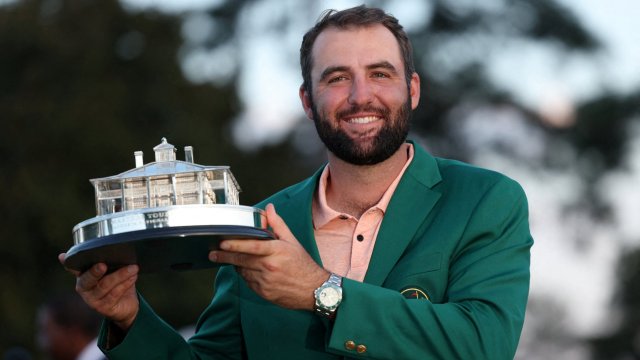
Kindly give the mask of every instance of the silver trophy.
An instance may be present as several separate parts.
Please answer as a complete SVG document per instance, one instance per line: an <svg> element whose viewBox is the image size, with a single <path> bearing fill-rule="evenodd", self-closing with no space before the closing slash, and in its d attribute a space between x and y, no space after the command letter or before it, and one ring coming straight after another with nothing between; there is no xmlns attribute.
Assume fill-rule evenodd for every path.
<svg viewBox="0 0 640 360"><path fill-rule="evenodd" d="M74 245L67 252L64 266L83 272L95 263L104 262L112 269L131 264L139 264L141 272L155 272L165 270L188 270L214 267L218 265L208 260L208 252L217 248L221 239L272 239L273 235L266 227L266 218L262 210L252 207L239 205L240 188L228 166L205 166L194 163L193 148L189 146L185 147L185 161L176 160L176 148L163 138L161 144L154 147L155 161L144 165L142 150L134 153L136 167L118 175L90 180L95 189L96 217L81 222L73 228Z"/></svg>

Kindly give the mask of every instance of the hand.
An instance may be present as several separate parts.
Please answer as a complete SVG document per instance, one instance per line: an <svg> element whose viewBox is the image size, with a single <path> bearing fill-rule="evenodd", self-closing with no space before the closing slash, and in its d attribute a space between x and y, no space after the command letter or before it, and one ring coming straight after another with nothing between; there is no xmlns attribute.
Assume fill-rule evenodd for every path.
<svg viewBox="0 0 640 360"><path fill-rule="evenodd" d="M117 326L124 330L128 330L131 326L137 315L139 307L139 303L135 287L139 269L137 265L131 265L123 267L107 275L107 265L103 263L99 263L94 265L88 270L82 273L66 269L76 276L76 290L86 303L96 311L110 320ZM60 262L64 265L64 260L67 253L63 253L58 256Z"/></svg>
<svg viewBox="0 0 640 360"><path fill-rule="evenodd" d="M277 238L273 240L225 240L220 243L220 250L210 252L209 259L214 262L233 264L251 289L265 299L286 308L312 310L315 303L313 291L328 279L330 274L316 263L310 256L293 235L284 221L276 212L273 205L269 204L266 208L267 221Z"/></svg>

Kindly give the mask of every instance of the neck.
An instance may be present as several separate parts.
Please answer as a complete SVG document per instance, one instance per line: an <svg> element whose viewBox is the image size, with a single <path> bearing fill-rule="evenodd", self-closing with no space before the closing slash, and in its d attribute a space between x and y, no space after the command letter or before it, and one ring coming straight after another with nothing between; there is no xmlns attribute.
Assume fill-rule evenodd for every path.
<svg viewBox="0 0 640 360"><path fill-rule="evenodd" d="M346 162L329 153L330 176L327 186L326 194L328 205L337 211L349 214L358 218L367 210L379 202L385 192L396 178L404 166L407 160L406 146L403 145L389 158L382 162L374 165L355 165Z"/></svg>

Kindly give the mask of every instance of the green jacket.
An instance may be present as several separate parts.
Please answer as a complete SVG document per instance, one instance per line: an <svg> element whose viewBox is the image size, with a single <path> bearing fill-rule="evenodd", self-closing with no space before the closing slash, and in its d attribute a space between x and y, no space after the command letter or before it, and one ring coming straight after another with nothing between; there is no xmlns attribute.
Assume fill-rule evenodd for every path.
<svg viewBox="0 0 640 360"><path fill-rule="evenodd" d="M251 291L230 265L221 267L216 278L214 299L199 319L195 335L187 342L155 315L143 299L138 317L123 342L105 353L112 359L329 359L352 358L383 359L513 359L516 350L524 319L529 287L530 248L533 242L529 229L526 196L516 182L498 173L473 167L456 161L434 158L415 144L415 156L396 189L383 220L364 283L344 278L342 302L333 323L307 311L289 310L270 304ZM312 197L320 174L319 170L313 177L280 192L258 205L264 206L271 201L300 242L317 262L322 263L314 239L311 212ZM345 344L350 341L367 349L362 353ZM104 330L100 341L104 345Z"/></svg>

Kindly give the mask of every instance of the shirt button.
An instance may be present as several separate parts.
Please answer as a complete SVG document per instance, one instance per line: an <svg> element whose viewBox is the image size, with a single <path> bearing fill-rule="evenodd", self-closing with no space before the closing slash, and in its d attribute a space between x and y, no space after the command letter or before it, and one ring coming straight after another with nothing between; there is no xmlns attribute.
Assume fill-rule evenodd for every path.
<svg viewBox="0 0 640 360"><path fill-rule="evenodd" d="M357 240L361 242L364 240L364 236L362 234L358 234L357 236Z"/></svg>
<svg viewBox="0 0 640 360"><path fill-rule="evenodd" d="M356 349L357 353L360 353L361 354L366 352L367 351L367 347L365 345L361 344L362 345L357 345Z"/></svg>
<svg viewBox="0 0 640 360"><path fill-rule="evenodd" d="M356 345L354 341L350 340L348 341L346 341L344 347L348 350L352 350L356 349Z"/></svg>

